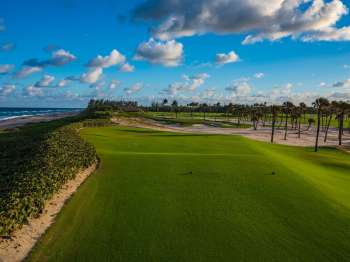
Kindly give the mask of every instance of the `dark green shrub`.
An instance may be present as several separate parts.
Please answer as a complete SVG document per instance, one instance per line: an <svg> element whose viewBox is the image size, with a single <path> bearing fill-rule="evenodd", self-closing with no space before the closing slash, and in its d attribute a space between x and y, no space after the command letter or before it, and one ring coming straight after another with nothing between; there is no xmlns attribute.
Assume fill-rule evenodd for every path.
<svg viewBox="0 0 350 262"><path fill-rule="evenodd" d="M76 129L79 124L69 125L37 135L18 135L0 141L0 162L1 166L0 175L0 236L8 236L16 229L21 227L31 217L39 215L42 211L45 202L55 193L68 181L74 178L78 171L86 168L92 165L97 159L97 155L93 146L89 144L81 138Z"/></svg>

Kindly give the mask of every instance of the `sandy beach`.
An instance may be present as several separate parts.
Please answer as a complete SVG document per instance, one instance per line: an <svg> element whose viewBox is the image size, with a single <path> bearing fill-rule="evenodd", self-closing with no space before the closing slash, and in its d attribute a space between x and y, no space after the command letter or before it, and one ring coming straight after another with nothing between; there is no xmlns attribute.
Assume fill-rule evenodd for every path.
<svg viewBox="0 0 350 262"><path fill-rule="evenodd" d="M17 118L0 121L0 129L4 129L13 128L33 123L46 122L67 117L72 116L79 114L79 112L73 112L57 113L45 115L30 116L20 117Z"/></svg>

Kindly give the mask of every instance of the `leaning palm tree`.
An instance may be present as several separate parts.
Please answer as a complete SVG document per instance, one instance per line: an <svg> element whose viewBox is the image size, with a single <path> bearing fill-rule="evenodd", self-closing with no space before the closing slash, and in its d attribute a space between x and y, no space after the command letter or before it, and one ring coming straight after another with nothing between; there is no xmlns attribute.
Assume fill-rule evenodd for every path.
<svg viewBox="0 0 350 262"><path fill-rule="evenodd" d="M326 112L327 110L326 121L325 134L324 139L324 143L326 143L328 138L328 134L330 125L333 118L333 114L334 114L336 108L334 102L334 101L327 107Z"/></svg>
<svg viewBox="0 0 350 262"><path fill-rule="evenodd" d="M323 109L329 106L329 101L325 98L318 98L313 104L314 106L317 110L317 130L316 135L315 148L315 152L319 151L318 150L318 145L320 129L321 120L321 116Z"/></svg>

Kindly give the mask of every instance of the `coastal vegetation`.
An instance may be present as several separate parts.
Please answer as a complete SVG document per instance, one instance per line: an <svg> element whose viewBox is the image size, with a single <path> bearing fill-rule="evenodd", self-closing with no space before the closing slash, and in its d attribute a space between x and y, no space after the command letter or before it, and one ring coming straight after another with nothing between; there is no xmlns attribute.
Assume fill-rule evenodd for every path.
<svg viewBox="0 0 350 262"><path fill-rule="evenodd" d="M86 116L78 116L45 123L26 126L14 131L1 134L0 141L0 236L10 236L13 231L21 227L31 217L38 216L42 211L46 200L50 199L66 182L74 178L77 172L90 166L96 161L97 157L94 147L81 138L77 130L83 126L93 126L91 121L83 121Z"/></svg>

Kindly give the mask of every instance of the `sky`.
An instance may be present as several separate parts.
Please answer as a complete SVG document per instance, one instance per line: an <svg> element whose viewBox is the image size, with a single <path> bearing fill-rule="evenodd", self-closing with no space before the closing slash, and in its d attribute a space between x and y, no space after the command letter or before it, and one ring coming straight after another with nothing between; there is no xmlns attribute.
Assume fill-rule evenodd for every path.
<svg viewBox="0 0 350 262"><path fill-rule="evenodd" d="M286 101L310 103L321 96L334 100L350 100L350 0L196 0L131 0L127 1L113 0L0 0L0 107L85 107L90 98L135 100L143 104L161 101L165 98L185 104L192 102L211 103L282 103Z"/></svg>

